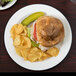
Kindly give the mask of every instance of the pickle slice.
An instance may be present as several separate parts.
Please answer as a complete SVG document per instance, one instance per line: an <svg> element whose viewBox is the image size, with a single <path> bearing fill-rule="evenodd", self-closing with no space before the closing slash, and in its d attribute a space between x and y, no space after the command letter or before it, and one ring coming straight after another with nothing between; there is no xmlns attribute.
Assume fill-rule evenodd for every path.
<svg viewBox="0 0 76 76"><path fill-rule="evenodd" d="M21 24L24 24L22 25L27 26L32 22L41 16L45 15L44 14L44 12L36 12L30 15L21 22Z"/></svg>

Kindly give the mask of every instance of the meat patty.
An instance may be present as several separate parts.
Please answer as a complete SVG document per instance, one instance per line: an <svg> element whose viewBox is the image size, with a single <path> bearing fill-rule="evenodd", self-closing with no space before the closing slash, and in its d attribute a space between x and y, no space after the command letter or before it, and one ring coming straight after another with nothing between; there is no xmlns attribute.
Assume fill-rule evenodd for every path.
<svg viewBox="0 0 76 76"><path fill-rule="evenodd" d="M62 23L59 19L52 17L46 16L42 16L38 18L36 22L36 26L37 34L38 42L42 45L48 47L53 46L57 44L62 40L63 40L64 36L64 28Z"/></svg>

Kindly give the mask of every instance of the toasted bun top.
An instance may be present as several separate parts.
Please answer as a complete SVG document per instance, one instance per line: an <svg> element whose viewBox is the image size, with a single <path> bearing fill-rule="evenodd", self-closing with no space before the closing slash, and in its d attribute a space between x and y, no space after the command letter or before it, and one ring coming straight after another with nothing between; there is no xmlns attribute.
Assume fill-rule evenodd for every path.
<svg viewBox="0 0 76 76"><path fill-rule="evenodd" d="M38 18L36 22L37 35L38 41L41 45L48 47L53 46L59 43L64 37L64 28L62 23L59 19L52 17L46 16L42 16Z"/></svg>

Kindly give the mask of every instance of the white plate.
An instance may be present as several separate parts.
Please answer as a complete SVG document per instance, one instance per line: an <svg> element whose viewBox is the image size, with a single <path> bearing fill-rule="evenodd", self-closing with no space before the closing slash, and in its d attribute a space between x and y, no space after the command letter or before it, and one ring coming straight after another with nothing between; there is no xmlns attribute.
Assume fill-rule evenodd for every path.
<svg viewBox="0 0 76 76"><path fill-rule="evenodd" d="M69 22L67 20L63 14L56 9L50 6L42 4L32 4L34 5L30 5L23 8L16 12L10 19L7 24L4 35L4 40L7 51L11 58L19 65L27 69L40 71L41 70L45 70L53 67L60 63L66 56L68 53L70 49L72 41L72 34ZM53 57L40 62L34 62L32 63L28 61L24 61L24 59L16 54L13 44L13 42L10 36L10 30L13 25L19 23L26 17L31 14L35 12L38 12L36 11L41 11L46 13L46 15L53 16L61 20L64 26L65 33L65 37L63 42L61 46L60 44L60 51L58 56L57 57Z"/></svg>
<svg viewBox="0 0 76 76"><path fill-rule="evenodd" d="M10 2L5 6L4 7L0 6L0 10L4 10L9 8L15 4L17 0L12 0L14 1Z"/></svg>

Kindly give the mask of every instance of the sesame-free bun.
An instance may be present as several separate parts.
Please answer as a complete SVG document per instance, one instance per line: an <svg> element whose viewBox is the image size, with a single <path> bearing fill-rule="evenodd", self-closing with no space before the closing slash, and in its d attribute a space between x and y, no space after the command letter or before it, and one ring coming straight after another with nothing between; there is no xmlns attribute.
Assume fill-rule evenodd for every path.
<svg viewBox="0 0 76 76"><path fill-rule="evenodd" d="M64 28L62 22L58 19L53 17L47 16L42 16L38 18L36 22L36 26L37 34L38 42L42 45L48 47L49 47L53 46L57 44L61 41L63 40L64 36Z"/></svg>

